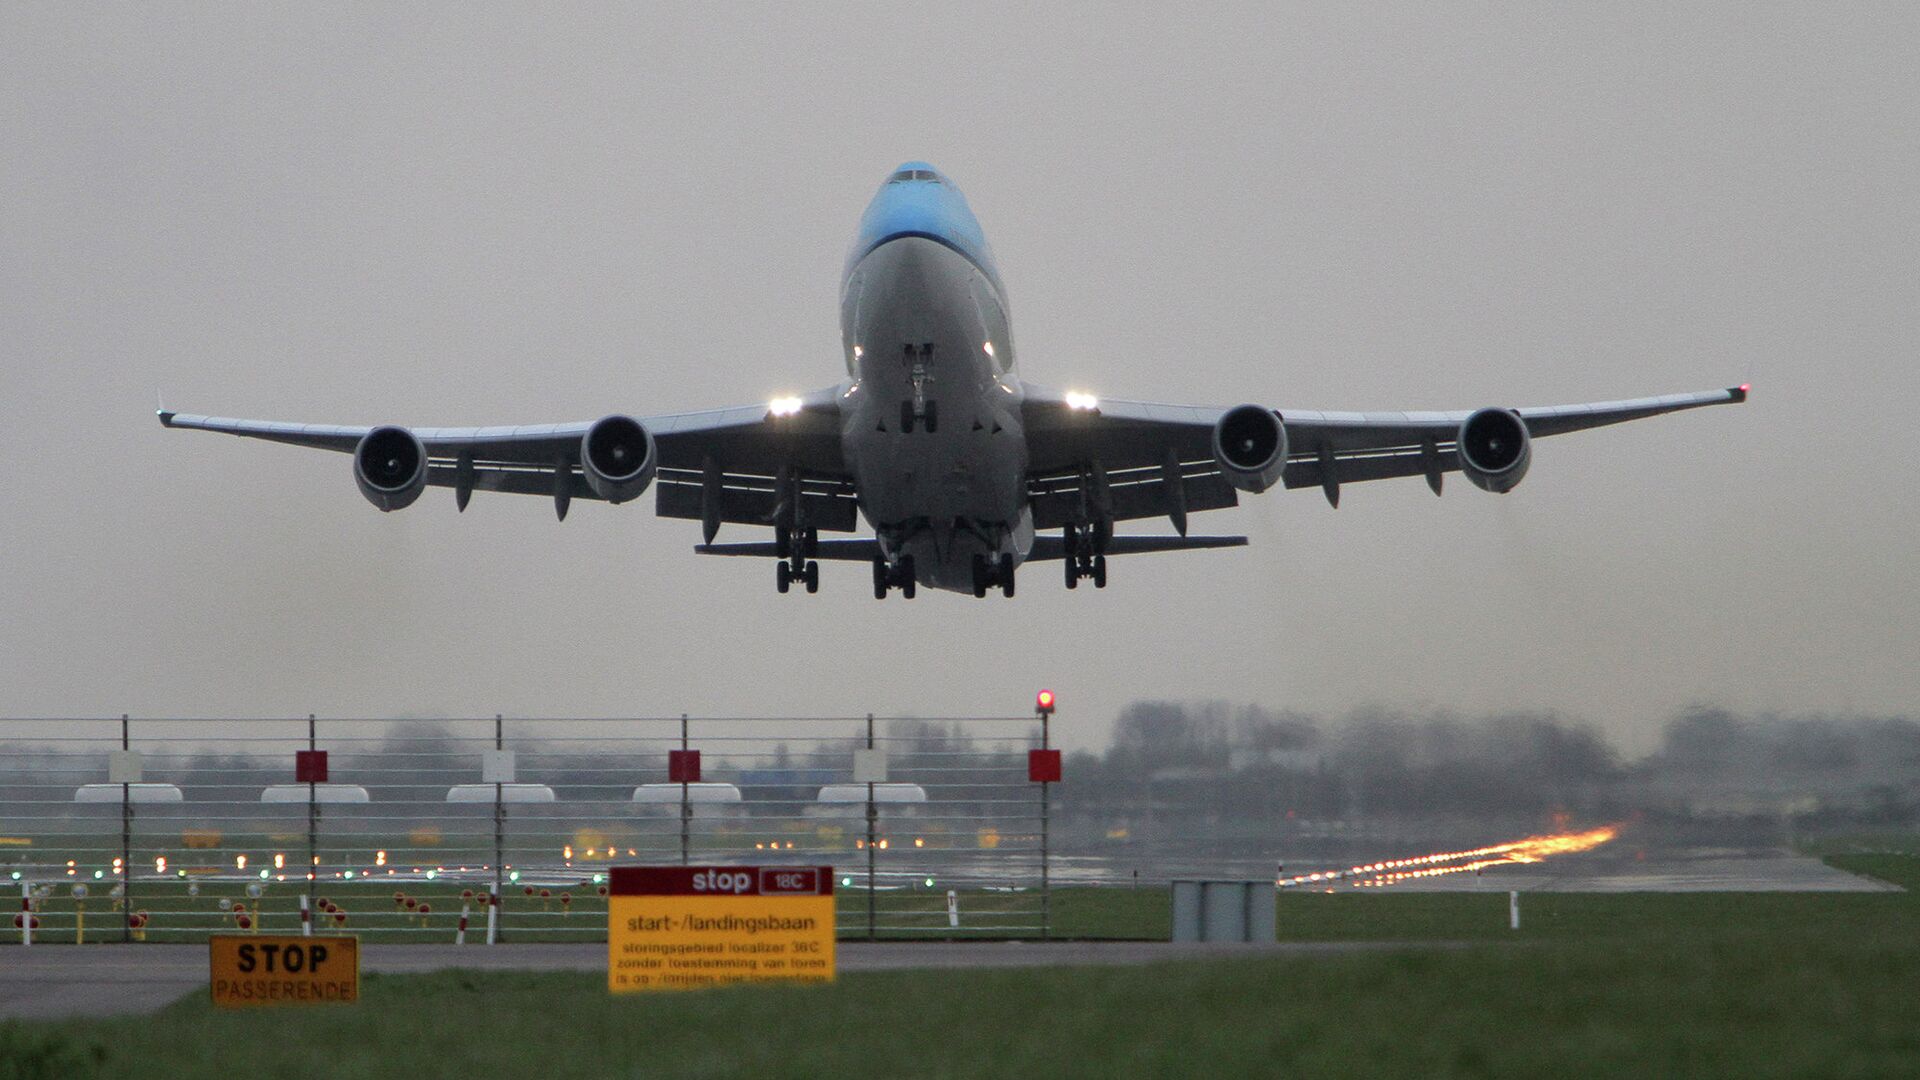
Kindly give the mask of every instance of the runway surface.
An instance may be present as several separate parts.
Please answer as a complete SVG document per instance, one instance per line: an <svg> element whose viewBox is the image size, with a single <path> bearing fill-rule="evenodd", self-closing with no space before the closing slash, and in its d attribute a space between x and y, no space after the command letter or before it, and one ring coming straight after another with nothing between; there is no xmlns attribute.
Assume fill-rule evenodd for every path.
<svg viewBox="0 0 1920 1080"><path fill-rule="evenodd" d="M0 1019L48 1019L152 1012L188 993L207 992L209 952L205 945L109 945L8 947L0 964ZM1307 955L1422 946L1401 943L1279 943L1263 945L1210 945L1157 942L1087 942L875 943L843 942L836 947L840 972L930 969L970 969L1076 965L1135 965L1175 960L1281 954ZM360 952L363 972L414 973L453 968L488 970L606 972L607 945L595 944L502 944L493 946L365 945Z"/></svg>

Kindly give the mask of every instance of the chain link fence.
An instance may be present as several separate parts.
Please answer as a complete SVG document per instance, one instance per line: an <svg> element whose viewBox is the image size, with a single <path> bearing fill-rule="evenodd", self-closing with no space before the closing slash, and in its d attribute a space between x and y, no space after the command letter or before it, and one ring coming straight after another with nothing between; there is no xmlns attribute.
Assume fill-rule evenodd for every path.
<svg viewBox="0 0 1920 1080"><path fill-rule="evenodd" d="M607 873L613 865L832 865L842 938L1042 938L1050 934L1048 782L1045 717L885 718L688 718L380 720L340 718L219 720L99 719L0 719L0 881L20 894L11 932L16 942L197 941L214 932L301 932L304 927L351 931L373 941L604 941Z"/></svg>

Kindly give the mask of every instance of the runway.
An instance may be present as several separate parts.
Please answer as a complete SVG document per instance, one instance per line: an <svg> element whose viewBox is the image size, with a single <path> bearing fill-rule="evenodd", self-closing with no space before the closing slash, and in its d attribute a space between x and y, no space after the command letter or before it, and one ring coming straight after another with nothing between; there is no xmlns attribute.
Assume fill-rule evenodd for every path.
<svg viewBox="0 0 1920 1080"><path fill-rule="evenodd" d="M6 948L0 967L0 1019L51 1019L153 1012L188 993L207 992L209 953L205 945L63 945ZM1261 945L1215 945L1156 942L912 942L886 943L842 942L836 947L840 972L1121 965L1136 965L1175 960L1283 954L1309 955L1424 946L1401 943L1277 943ZM606 944L502 944L490 946L370 944L361 947L362 972L417 973L454 968L497 971L575 971L605 973L608 956Z"/></svg>

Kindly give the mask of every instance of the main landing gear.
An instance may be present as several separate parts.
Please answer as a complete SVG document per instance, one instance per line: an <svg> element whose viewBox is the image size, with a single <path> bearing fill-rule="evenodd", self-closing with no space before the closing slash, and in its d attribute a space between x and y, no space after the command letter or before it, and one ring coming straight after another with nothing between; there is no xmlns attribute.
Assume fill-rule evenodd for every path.
<svg viewBox="0 0 1920 1080"><path fill-rule="evenodd" d="M972 559L972 578L974 595L978 598L984 598L991 587L998 586L1004 597L1010 598L1015 595L1015 569L1013 557L1010 553L1001 553L995 561L982 554L975 554Z"/></svg>
<svg viewBox="0 0 1920 1080"><path fill-rule="evenodd" d="M873 564L873 584L875 599L885 599L890 590L897 587L905 599L913 599L916 594L916 583L913 556L904 554L890 566L884 558L876 558Z"/></svg>
<svg viewBox="0 0 1920 1080"><path fill-rule="evenodd" d="M1076 588L1082 578L1092 578L1096 588L1105 589L1107 582L1106 556L1098 550L1104 530L1097 530L1086 527L1068 525L1063 533L1066 556L1063 561L1065 587L1071 590Z"/></svg>
<svg viewBox="0 0 1920 1080"><path fill-rule="evenodd" d="M776 587L780 594L787 594L794 582L803 583L810 594L819 592L819 563L808 557L818 553L818 531L812 528L795 531L781 528L776 530L776 551L781 561L777 564Z"/></svg>
<svg viewBox="0 0 1920 1080"><path fill-rule="evenodd" d="M808 593L817 593L819 586L819 567L817 561L807 560L802 563L783 561L777 564L777 591L782 594L788 593L792 584L797 581L803 583Z"/></svg>

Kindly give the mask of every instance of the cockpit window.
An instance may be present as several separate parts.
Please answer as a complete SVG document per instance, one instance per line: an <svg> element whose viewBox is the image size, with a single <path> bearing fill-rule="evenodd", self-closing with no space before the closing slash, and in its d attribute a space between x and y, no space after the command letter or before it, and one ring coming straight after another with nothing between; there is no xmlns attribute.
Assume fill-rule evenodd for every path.
<svg viewBox="0 0 1920 1080"><path fill-rule="evenodd" d="M925 181L938 182L938 175L931 170L903 169L892 175L889 179L889 183L895 183L909 181Z"/></svg>

